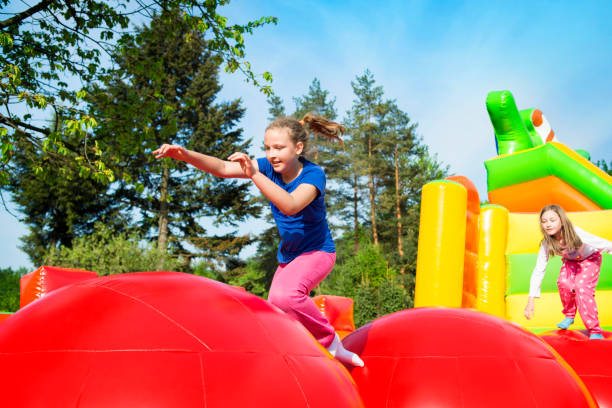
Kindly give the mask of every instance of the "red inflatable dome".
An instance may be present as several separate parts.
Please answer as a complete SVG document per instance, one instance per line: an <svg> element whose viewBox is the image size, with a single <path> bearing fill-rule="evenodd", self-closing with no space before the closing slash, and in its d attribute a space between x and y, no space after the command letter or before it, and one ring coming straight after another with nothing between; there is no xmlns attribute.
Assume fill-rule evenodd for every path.
<svg viewBox="0 0 612 408"><path fill-rule="evenodd" d="M605 340L589 340L586 331L556 330L539 335L560 354L574 370L583 381L593 396L600 408L612 408L612 333L604 332Z"/></svg>
<svg viewBox="0 0 612 408"><path fill-rule="evenodd" d="M354 382L344 367L325 352L301 325L260 298L218 282L187 274L168 272L148 272L91 279L58 289L14 314L0 326L0 400L2 406L19 407L208 407L362 407Z"/></svg>
<svg viewBox="0 0 612 408"><path fill-rule="evenodd" d="M469 309L419 308L394 313L378 319L348 335L343 342L345 347L359 354L365 363L365 367L351 370L366 407L536 407L575 408L596 406L591 396L577 376L557 354L538 337L503 319Z"/></svg>

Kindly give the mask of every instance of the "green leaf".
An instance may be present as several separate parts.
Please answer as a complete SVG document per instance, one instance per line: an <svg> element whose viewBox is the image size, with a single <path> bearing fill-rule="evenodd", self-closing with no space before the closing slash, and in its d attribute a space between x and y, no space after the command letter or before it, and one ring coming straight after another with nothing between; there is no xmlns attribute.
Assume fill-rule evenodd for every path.
<svg viewBox="0 0 612 408"><path fill-rule="evenodd" d="M2 32L0 34L0 45L3 46L11 47L13 44L13 40L11 36L8 33Z"/></svg>
<svg viewBox="0 0 612 408"><path fill-rule="evenodd" d="M85 126L88 129L93 129L97 127L98 125L98 124L95 118L91 116L86 116L84 120Z"/></svg>

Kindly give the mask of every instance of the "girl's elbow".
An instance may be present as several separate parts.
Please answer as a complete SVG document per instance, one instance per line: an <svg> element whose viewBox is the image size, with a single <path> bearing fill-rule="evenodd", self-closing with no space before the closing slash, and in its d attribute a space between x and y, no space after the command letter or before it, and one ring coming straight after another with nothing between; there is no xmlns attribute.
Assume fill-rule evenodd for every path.
<svg viewBox="0 0 612 408"><path fill-rule="evenodd" d="M284 215L289 216L293 216L300 212L301 210L302 209L291 205L287 205L282 208L279 207L279 209Z"/></svg>
<svg viewBox="0 0 612 408"><path fill-rule="evenodd" d="M299 211L297 211L290 209L279 209L284 215L288 216L292 216L296 215Z"/></svg>

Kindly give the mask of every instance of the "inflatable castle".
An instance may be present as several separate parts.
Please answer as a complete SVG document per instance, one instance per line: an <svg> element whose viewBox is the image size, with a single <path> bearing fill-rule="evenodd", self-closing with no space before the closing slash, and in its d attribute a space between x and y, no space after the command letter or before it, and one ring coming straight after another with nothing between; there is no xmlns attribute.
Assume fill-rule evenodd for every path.
<svg viewBox="0 0 612 408"><path fill-rule="evenodd" d="M522 315L540 238L537 212L546 204L557 203L567 209L574 223L595 234L612 240L612 179L589 162L585 152L576 152L558 141L540 109L518 110L510 91L491 92L485 100L495 134L498 156L486 161L489 203L481 206L479 193L468 178L457 176L429 183L423 188L414 308L387 315L354 329L351 298L320 296L315 301L343 339L344 346L362 356L365 367L346 367L333 358L300 324L264 300L239 288L197 276L174 272L145 272L99 277L95 272L44 266L21 278L21 308L17 313L0 315L0 403L7 407L207 407L325 408L334 407L612 407L612 321L612 269L610 256L604 256L597 296L605 340L588 340L579 320L575 330L554 330L562 310L554 283L560 264L550 261L534 319L527 321Z"/></svg>
<svg viewBox="0 0 612 408"><path fill-rule="evenodd" d="M518 110L510 91L489 93L486 104L495 132L499 156L485 162L489 204L481 205L478 193L472 182L464 177L457 176L425 185L423 190L415 298L415 306L439 306L472 308L504 318L536 332L550 330L561 316L561 303L555 282L561 266L560 257L553 257L548 265L535 317L528 321L523 315L528 293L530 277L535 265L541 239L538 216L540 209L549 204L558 204L566 210L573 223L596 235L612 241L612 177L591 163L586 152L580 154L557 141L547 120L539 109ZM612 330L612 257L603 253L603 262L596 294L602 328ZM585 327L577 317L578 327Z"/></svg>

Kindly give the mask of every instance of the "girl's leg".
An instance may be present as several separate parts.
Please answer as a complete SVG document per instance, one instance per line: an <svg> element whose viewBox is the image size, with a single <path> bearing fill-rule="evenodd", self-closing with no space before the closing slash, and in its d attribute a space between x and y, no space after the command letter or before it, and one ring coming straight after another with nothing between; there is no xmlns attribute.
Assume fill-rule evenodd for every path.
<svg viewBox="0 0 612 408"><path fill-rule="evenodd" d="M315 338L323 347L328 348L334 340L336 332L309 296L311 290L319 284L332 270L336 257L335 253L329 253L321 251L312 251L299 256L289 263L280 265L274 276L268 297L268 301L298 320Z"/></svg>
<svg viewBox="0 0 612 408"><path fill-rule="evenodd" d="M598 316L598 312L595 300L595 289L598 282L602 258L600 253L597 252L578 263L580 266L580 270L576 276L575 282L576 288L576 295L579 312L584 323L590 334L602 334L602 330L599 323Z"/></svg>
<svg viewBox="0 0 612 408"><path fill-rule="evenodd" d="M578 270L578 266L576 262L570 261L563 259L563 262L557 283L563 309L562 313L568 318L574 320L576 313L576 302L574 288L575 290L575 277Z"/></svg>

